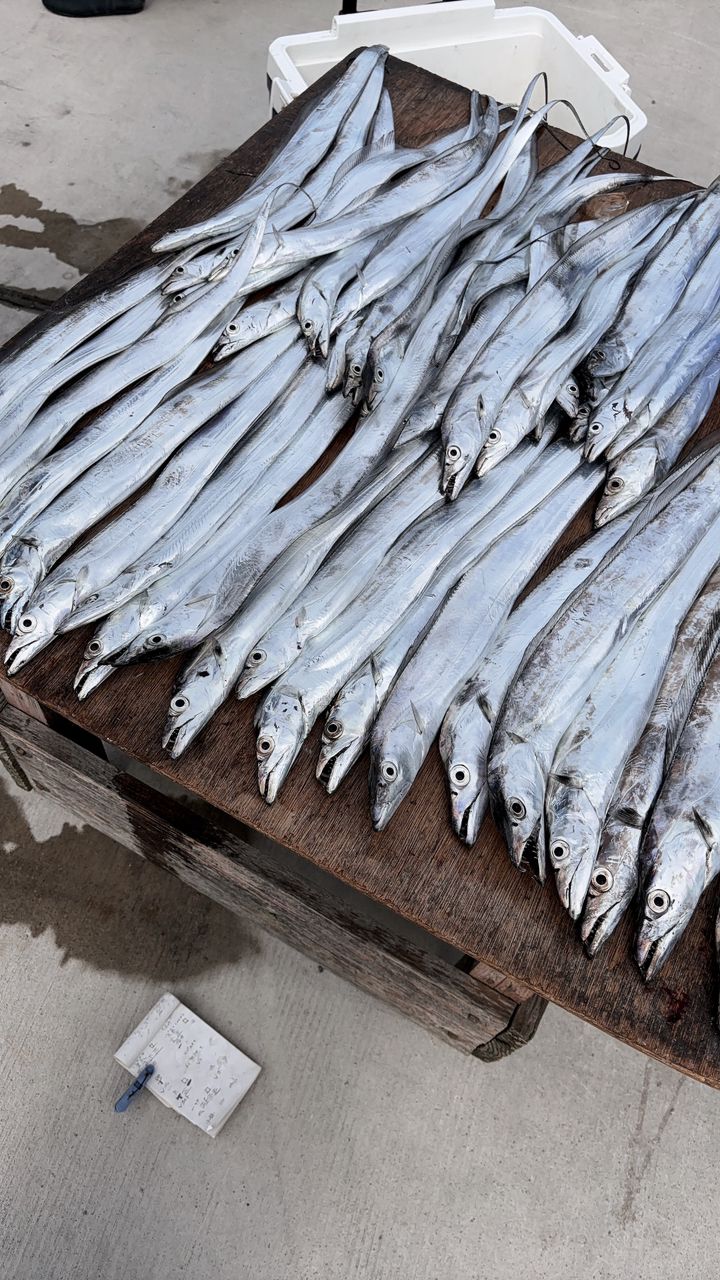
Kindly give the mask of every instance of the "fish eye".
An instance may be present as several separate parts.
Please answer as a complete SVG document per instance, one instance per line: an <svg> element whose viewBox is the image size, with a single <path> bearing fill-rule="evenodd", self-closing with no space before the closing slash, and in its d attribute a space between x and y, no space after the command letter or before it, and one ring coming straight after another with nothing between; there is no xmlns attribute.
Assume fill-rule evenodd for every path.
<svg viewBox="0 0 720 1280"><path fill-rule="evenodd" d="M612 888L614 881L614 877L611 871L605 867L597 867L594 871L591 878L591 888L598 893L603 893L607 892Z"/></svg>
<svg viewBox="0 0 720 1280"><path fill-rule="evenodd" d="M232 322L227 325L227 333L236 333L239 327L237 323Z"/></svg>
<svg viewBox="0 0 720 1280"><path fill-rule="evenodd" d="M161 634L155 634L150 636L147 643L152 646L155 647L162 645L164 642L164 636Z"/></svg>
<svg viewBox="0 0 720 1280"><path fill-rule="evenodd" d="M303 327L304 331L309 332L312 328L312 319L306 319L303 323Z"/></svg>
<svg viewBox="0 0 720 1280"><path fill-rule="evenodd" d="M175 268L173 274L177 276L185 274L185 266L180 265Z"/></svg>
<svg viewBox="0 0 720 1280"><path fill-rule="evenodd" d="M571 395L577 395L579 391L577 384L573 383L568 383L567 388Z"/></svg>
<svg viewBox="0 0 720 1280"><path fill-rule="evenodd" d="M20 630L27 634L31 632L37 627L37 619L31 615L26 614L21 617L18 624L19 630Z"/></svg>
<svg viewBox="0 0 720 1280"><path fill-rule="evenodd" d="M561 863L567 860L570 855L570 848L566 841L562 840L558 840L553 845L551 849L551 856L554 862Z"/></svg>
<svg viewBox="0 0 720 1280"><path fill-rule="evenodd" d="M518 798L512 797L509 802L509 809L512 816L520 821L525 818L527 810L523 801Z"/></svg>
<svg viewBox="0 0 720 1280"><path fill-rule="evenodd" d="M362 372L362 368L360 364L354 361L351 366L351 371L354 376L360 376Z"/></svg>
<svg viewBox="0 0 720 1280"><path fill-rule="evenodd" d="M324 736L331 740L335 740L342 736L343 730L342 723L335 719L331 719L327 721L324 730Z"/></svg>
<svg viewBox="0 0 720 1280"><path fill-rule="evenodd" d="M649 892L646 897L646 902L647 908L651 915L658 917L666 913L672 903L668 892L662 889L658 890L656 889Z"/></svg>
<svg viewBox="0 0 720 1280"><path fill-rule="evenodd" d="M99 655L102 651L102 643L98 640L91 640L87 646L86 653L91 656Z"/></svg>
<svg viewBox="0 0 720 1280"><path fill-rule="evenodd" d="M178 712L185 710L189 705L189 699L183 695L176 695L171 702L171 710Z"/></svg>
<svg viewBox="0 0 720 1280"><path fill-rule="evenodd" d="M619 493L624 487L624 481L621 476L615 475L609 479L606 485L606 493Z"/></svg>
<svg viewBox="0 0 720 1280"><path fill-rule="evenodd" d="M588 429L590 433L595 434L599 433L602 429L602 424L598 421L594 421L596 422L591 423Z"/></svg>
<svg viewBox="0 0 720 1280"><path fill-rule="evenodd" d="M398 768L395 762L389 759L382 761L380 768L380 773L383 780L387 782L394 782L398 776Z"/></svg>
<svg viewBox="0 0 720 1280"><path fill-rule="evenodd" d="M268 735L264 735L258 738L256 750L259 758L265 758L269 756L274 749L274 739Z"/></svg>
<svg viewBox="0 0 720 1280"><path fill-rule="evenodd" d="M377 369L375 375L376 381L382 382L384 378L384 374L382 369Z"/></svg>
<svg viewBox="0 0 720 1280"><path fill-rule="evenodd" d="M463 787L467 786L470 780L470 769L464 764L458 764L453 766L450 772L450 779L453 784L458 787Z"/></svg>
<svg viewBox="0 0 720 1280"><path fill-rule="evenodd" d="M6 576L0 579L0 595L5 595L11 592L14 584L12 577Z"/></svg>
<svg viewBox="0 0 720 1280"><path fill-rule="evenodd" d="M501 431L494 429L490 431L490 432L486 441L490 444L498 443L501 439Z"/></svg>
<svg viewBox="0 0 720 1280"><path fill-rule="evenodd" d="M446 459L451 462L456 462L460 460L462 456L462 451L458 445L449 445L446 450Z"/></svg>
<svg viewBox="0 0 720 1280"><path fill-rule="evenodd" d="M261 649L256 649L248 657L246 665L249 667L254 667L259 665L265 661L267 656L266 652Z"/></svg>

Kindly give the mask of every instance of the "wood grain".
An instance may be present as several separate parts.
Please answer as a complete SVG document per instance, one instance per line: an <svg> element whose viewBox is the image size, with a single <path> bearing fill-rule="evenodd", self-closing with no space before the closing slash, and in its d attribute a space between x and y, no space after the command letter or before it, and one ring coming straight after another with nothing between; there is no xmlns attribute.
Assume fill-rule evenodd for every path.
<svg viewBox="0 0 720 1280"><path fill-rule="evenodd" d="M173 681L183 660L121 670L83 705L73 697L72 679L90 630L60 640L15 682L33 697L207 799L210 803L293 850L471 956L649 1054L720 1088L720 1040L714 1026L716 995L713 922L717 893L711 890L655 987L647 988L629 957L630 920L595 961L588 960L551 884L544 889L512 868L496 831L488 821L475 848L468 849L454 838L449 825L444 780L437 751L432 752L406 802L381 836L372 832L368 816L366 766L362 761L337 796L331 800L313 779L319 731L306 744L276 804L268 809L256 790L252 704L229 701L179 762L170 761L159 746ZM293 125L301 104L281 113L140 236L74 290L68 299L84 297L146 259L150 244L161 232L217 209L241 191ZM392 58L388 61L388 84L396 115L398 144L416 145L467 118L468 91ZM591 529L588 508L578 516L545 565L543 572ZM541 160L546 163L560 154L565 137L542 131ZM641 187L632 200L635 204L681 188L660 183ZM336 72L332 72L303 96L310 100ZM717 401L704 429L719 425ZM649 173L638 162L622 161L623 168Z"/></svg>

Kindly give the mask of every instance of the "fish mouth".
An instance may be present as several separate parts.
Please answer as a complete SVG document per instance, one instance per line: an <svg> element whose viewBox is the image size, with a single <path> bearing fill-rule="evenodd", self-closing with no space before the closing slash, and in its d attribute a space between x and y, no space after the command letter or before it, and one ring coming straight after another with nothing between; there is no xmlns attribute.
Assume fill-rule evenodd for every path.
<svg viewBox="0 0 720 1280"><path fill-rule="evenodd" d="M458 838L471 847L478 838L480 827L487 811L487 793L479 792L470 803L464 805L462 809L456 804L456 797L451 796L451 812L453 828Z"/></svg>
<svg viewBox="0 0 720 1280"><path fill-rule="evenodd" d="M594 957L611 935L622 916L624 904L620 902L611 904L603 910L584 918L581 923L580 931L585 950L590 957Z"/></svg>
<svg viewBox="0 0 720 1280"><path fill-rule="evenodd" d="M5 666L8 675L12 676L16 674L43 650L49 645L53 637L45 634L34 639L20 634L14 636L9 645L5 655Z"/></svg>
<svg viewBox="0 0 720 1280"><path fill-rule="evenodd" d="M192 720L166 729L162 739L162 748L174 759L179 758L195 738L202 727L202 724L197 724L197 717Z"/></svg>
<svg viewBox="0 0 720 1280"><path fill-rule="evenodd" d="M108 664L90 660L82 663L74 679L74 690L79 700L84 700L108 678L114 673L115 668Z"/></svg>
<svg viewBox="0 0 720 1280"><path fill-rule="evenodd" d="M358 745L356 739L339 748L333 747L330 755L325 748L321 748L316 771L316 778L325 788L328 794L333 794L359 755Z"/></svg>
<svg viewBox="0 0 720 1280"><path fill-rule="evenodd" d="M269 804L273 804L288 771L281 768L288 754L287 750L283 750L276 761L268 767L266 761L260 761L258 771L258 784L261 796Z"/></svg>
<svg viewBox="0 0 720 1280"><path fill-rule="evenodd" d="M670 954L679 935L679 931L684 922L682 921L672 926L666 933L652 939L639 938L636 945L636 960L646 982L651 981L658 973Z"/></svg>

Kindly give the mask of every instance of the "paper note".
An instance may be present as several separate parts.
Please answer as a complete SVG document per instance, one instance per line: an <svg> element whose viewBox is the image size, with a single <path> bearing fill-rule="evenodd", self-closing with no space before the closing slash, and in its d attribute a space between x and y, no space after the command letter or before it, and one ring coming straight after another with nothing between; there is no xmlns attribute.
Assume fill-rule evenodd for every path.
<svg viewBox="0 0 720 1280"><path fill-rule="evenodd" d="M135 1077L150 1062L156 1070L144 1088L167 1106L175 1110L211 1136L216 1136L259 1075L261 1068L171 994L166 992L115 1054L115 1059Z"/></svg>

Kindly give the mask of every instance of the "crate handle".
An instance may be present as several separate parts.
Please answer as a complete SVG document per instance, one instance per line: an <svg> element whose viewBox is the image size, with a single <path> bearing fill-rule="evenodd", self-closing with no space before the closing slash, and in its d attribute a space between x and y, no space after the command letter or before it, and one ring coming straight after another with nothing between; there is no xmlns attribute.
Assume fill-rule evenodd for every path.
<svg viewBox="0 0 720 1280"><path fill-rule="evenodd" d="M578 37L578 42L592 60L600 69L607 80L622 87L627 88L629 81L629 74L624 68L594 35Z"/></svg>
<svg viewBox="0 0 720 1280"><path fill-rule="evenodd" d="M358 0L343 0L339 13L340 16L356 15L358 11ZM437 0L425 0L429 3L437 3ZM447 2L447 0L441 0L441 2ZM372 8L368 11L372 12Z"/></svg>

